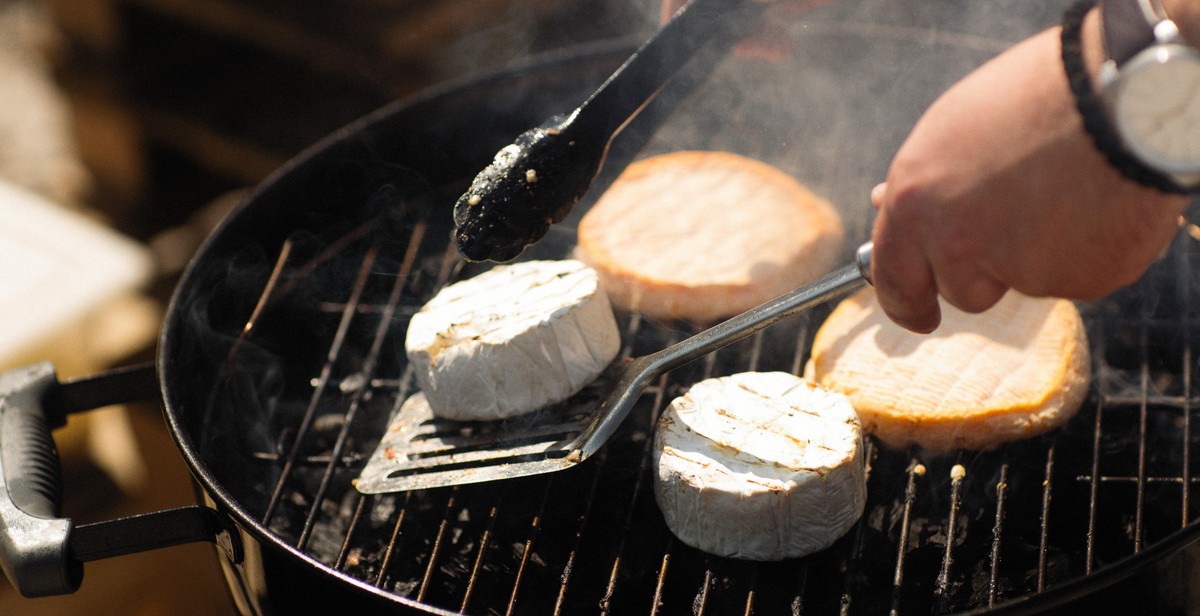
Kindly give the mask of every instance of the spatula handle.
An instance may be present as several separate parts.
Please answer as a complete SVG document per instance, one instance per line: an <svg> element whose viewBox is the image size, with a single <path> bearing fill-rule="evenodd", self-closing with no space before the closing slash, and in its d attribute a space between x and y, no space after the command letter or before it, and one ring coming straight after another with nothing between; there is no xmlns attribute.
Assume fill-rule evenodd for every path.
<svg viewBox="0 0 1200 616"><path fill-rule="evenodd" d="M765 328L785 318L799 314L817 306L849 294L871 282L871 263L874 245L868 241L856 250L855 262L794 290L699 333L648 357L649 370L656 375L689 362Z"/></svg>

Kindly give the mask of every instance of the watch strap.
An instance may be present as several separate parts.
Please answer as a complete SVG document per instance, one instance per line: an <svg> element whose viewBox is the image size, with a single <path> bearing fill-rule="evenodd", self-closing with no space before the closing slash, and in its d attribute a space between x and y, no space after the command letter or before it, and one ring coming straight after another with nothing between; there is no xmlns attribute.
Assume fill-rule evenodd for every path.
<svg viewBox="0 0 1200 616"><path fill-rule="evenodd" d="M1114 61L1118 66L1122 65L1143 49L1155 42L1154 25L1147 21L1145 13L1141 4L1144 0L1100 0L1102 29L1104 45L1108 58Z"/></svg>
<svg viewBox="0 0 1200 616"><path fill-rule="evenodd" d="M1081 34L1084 18L1095 5L1095 0L1079 0L1068 8L1063 18L1061 34L1062 59L1069 86L1073 94L1086 131L1092 138L1097 148L1111 165L1126 177L1145 186L1151 187L1167 193L1188 194L1193 192L1167 176L1150 168L1128 152L1110 123L1102 103L1096 93L1083 60Z"/></svg>

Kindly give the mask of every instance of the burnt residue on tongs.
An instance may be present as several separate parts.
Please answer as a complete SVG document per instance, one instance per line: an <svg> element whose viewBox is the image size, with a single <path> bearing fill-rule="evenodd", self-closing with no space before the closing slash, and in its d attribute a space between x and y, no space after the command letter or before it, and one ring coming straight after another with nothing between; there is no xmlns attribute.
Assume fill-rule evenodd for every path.
<svg viewBox="0 0 1200 616"><path fill-rule="evenodd" d="M541 126L522 133L513 143L501 149L454 205L455 245L467 259L505 261L515 258L529 245L541 238L553 223L561 221L586 192L605 161L611 140L658 95L664 84L694 57L700 71L707 73L748 30L762 12L762 3L755 0L692 0L646 42L581 105L570 114L553 117ZM672 96L671 105L680 99Z"/></svg>

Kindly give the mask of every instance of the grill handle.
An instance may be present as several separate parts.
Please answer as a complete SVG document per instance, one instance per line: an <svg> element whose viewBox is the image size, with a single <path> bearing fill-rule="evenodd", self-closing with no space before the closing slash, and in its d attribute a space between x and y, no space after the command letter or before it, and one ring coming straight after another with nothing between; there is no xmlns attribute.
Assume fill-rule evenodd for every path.
<svg viewBox="0 0 1200 616"><path fill-rule="evenodd" d="M68 414L119 402L158 398L158 384L152 364L132 366L73 381L59 383L53 365L44 362L0 373L0 568L23 596L36 597L71 593L79 588L83 575L83 562L195 541L216 542L236 564L242 557L237 533L226 517L212 509L194 506L76 527L70 519L59 517L62 500L62 482L59 455L50 432L65 424Z"/></svg>
<svg viewBox="0 0 1200 616"><path fill-rule="evenodd" d="M49 431L65 424L65 416L49 416L41 410L41 401L56 381L53 368L43 363L0 374L0 516L0 564L10 580L24 596L41 596L75 591L82 580L82 565L72 563L68 553L69 539L72 529L71 520L57 518L62 499L60 459Z"/></svg>

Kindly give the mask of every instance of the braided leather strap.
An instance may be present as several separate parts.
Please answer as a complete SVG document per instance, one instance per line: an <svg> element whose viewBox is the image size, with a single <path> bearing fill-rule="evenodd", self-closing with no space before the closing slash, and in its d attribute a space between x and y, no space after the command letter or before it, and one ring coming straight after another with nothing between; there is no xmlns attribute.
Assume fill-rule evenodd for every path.
<svg viewBox="0 0 1200 616"><path fill-rule="evenodd" d="M1094 90L1083 60L1081 34L1083 19L1095 4L1095 0L1081 0L1069 6L1064 15L1061 35L1062 59L1070 88L1073 94L1086 131L1092 138L1097 148L1112 166L1128 178L1143 185L1169 193L1190 194L1196 189L1184 187L1165 175L1148 167L1127 151L1109 121L1105 110Z"/></svg>

